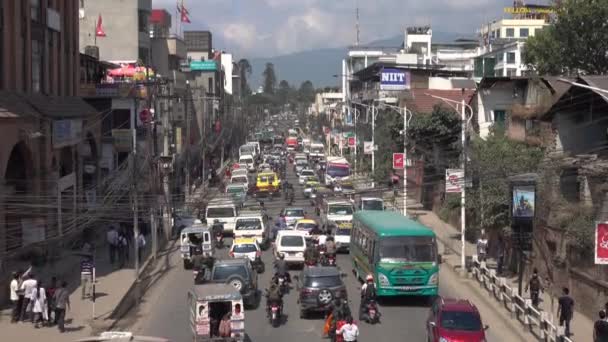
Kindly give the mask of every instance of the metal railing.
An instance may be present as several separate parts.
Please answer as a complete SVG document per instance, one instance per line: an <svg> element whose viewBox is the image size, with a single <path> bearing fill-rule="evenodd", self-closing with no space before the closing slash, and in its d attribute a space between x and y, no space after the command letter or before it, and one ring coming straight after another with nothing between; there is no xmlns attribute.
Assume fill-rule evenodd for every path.
<svg viewBox="0 0 608 342"><path fill-rule="evenodd" d="M507 284L506 278L497 276L496 270L488 268L484 262L480 262L477 255L473 255L472 270L473 277L479 284L482 288L486 290L491 297L500 303L503 308L510 312L511 318L514 318L527 328L530 332L542 341L553 342L572 342L574 341L564 335L564 327L558 325L554 322L552 317L546 312L533 306L531 299L525 298L520 295L517 288L511 287Z"/></svg>

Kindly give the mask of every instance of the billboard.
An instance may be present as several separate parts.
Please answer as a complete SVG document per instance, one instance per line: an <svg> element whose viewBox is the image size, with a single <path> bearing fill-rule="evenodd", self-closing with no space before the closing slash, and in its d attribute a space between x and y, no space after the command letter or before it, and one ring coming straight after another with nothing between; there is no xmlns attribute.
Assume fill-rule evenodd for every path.
<svg viewBox="0 0 608 342"><path fill-rule="evenodd" d="M597 223L595 233L595 264L608 264L608 223Z"/></svg>
<svg viewBox="0 0 608 342"><path fill-rule="evenodd" d="M373 142L371 141L365 141L364 144L364 154L372 154L373 152Z"/></svg>
<svg viewBox="0 0 608 342"><path fill-rule="evenodd" d="M403 90L410 89L410 80L411 76L409 71L402 70L398 69L388 68L383 68L381 72L380 79L380 90Z"/></svg>
<svg viewBox="0 0 608 342"><path fill-rule="evenodd" d="M393 169L403 169L404 167L404 153L393 153Z"/></svg>
<svg viewBox="0 0 608 342"><path fill-rule="evenodd" d="M463 189L464 183L464 173L463 169L446 169L446 178L445 193L461 193Z"/></svg>
<svg viewBox="0 0 608 342"><path fill-rule="evenodd" d="M513 215L514 218L533 218L535 209L535 190L534 186L525 185L527 186L514 186L513 191L513 197L512 201Z"/></svg>

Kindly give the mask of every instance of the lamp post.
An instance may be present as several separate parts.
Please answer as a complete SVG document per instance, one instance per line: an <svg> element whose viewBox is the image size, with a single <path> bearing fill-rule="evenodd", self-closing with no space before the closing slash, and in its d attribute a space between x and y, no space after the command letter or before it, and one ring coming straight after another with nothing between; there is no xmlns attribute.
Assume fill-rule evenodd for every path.
<svg viewBox="0 0 608 342"><path fill-rule="evenodd" d="M473 111L472 107L466 104L464 100L458 101L434 95L426 93L426 95L439 99L451 105L455 105L457 110L460 104L461 118L461 133L462 155L461 167L463 171L464 177L461 190L461 272L466 272L466 259L465 254L466 250L465 248L466 214L465 210L466 198L466 161L467 157L466 150L466 129L473 115ZM470 112L470 116L466 118L466 109L468 108Z"/></svg>
<svg viewBox="0 0 608 342"><path fill-rule="evenodd" d="M374 176L375 172L375 138L375 120L377 112L377 110L374 102L372 105L369 105L357 102L351 102L351 103L365 107L369 109L371 109L372 115L372 151L371 162L372 184L372 188L376 187L375 186Z"/></svg>

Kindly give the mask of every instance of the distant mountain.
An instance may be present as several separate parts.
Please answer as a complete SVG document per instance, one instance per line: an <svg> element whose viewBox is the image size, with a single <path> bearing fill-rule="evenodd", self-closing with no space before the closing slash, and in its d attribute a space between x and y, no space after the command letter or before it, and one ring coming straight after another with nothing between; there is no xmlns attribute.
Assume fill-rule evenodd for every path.
<svg viewBox="0 0 608 342"><path fill-rule="evenodd" d="M315 87L335 86L339 85L340 80L332 75L342 74L341 65L341 61L346 55L349 47L341 47L337 48L331 48L310 50L279 56L264 58L256 58L250 59L253 71L250 82L252 89L255 90L262 84L262 73L267 62L273 63L277 77L277 83L281 80L285 79L292 85L298 86L303 82L307 80L311 81ZM378 40L365 44L365 46L386 48L393 47L398 50L403 44L404 35L397 35L389 38ZM447 32L433 31L433 41L438 42L447 42L452 41L463 36L462 34Z"/></svg>

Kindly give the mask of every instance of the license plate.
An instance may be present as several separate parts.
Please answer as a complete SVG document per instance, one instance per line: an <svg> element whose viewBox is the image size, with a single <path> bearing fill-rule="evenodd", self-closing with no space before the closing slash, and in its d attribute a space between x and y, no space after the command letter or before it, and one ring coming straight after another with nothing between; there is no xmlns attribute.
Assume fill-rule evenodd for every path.
<svg viewBox="0 0 608 342"><path fill-rule="evenodd" d="M290 256L294 256L297 254L294 252L288 252L288 255Z"/></svg>
<svg viewBox="0 0 608 342"><path fill-rule="evenodd" d="M376 310L370 310L369 313L370 315L374 316L376 312L374 311Z"/></svg>

